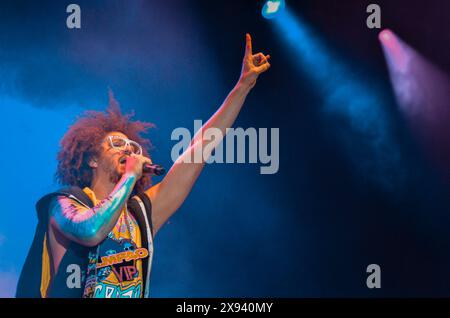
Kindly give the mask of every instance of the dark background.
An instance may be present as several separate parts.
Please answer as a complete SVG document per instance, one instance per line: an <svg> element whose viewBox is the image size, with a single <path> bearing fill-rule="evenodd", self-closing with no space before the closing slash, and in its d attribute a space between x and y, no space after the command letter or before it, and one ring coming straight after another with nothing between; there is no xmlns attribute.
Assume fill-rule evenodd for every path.
<svg viewBox="0 0 450 318"><path fill-rule="evenodd" d="M135 110L137 119L154 122L157 127L148 134L154 145L152 160L170 167L171 133L175 127L186 127L192 131L194 119L207 119L219 106L238 79L244 48L244 34L252 33L254 50L271 54L271 69L260 77L234 126L280 128L280 169L276 175L261 175L256 164L218 164L206 166L188 199L156 237L156 250L152 275L152 296L157 297L337 297L450 296L450 248L448 187L442 174L432 165L422 147L417 142L395 101L377 30L368 30L366 6L374 1L345 0L286 1L288 8L304 21L327 46L334 56L364 78L363 84L378 87L392 125L392 139L400 156L396 166L389 166L373 178L373 171L355 168L355 163L370 163L376 154L364 148L365 138L344 134L346 122L335 121L321 110L321 96L314 89L315 83L295 65L295 57L271 22L261 16L262 1L78 1L82 14L82 30L70 30L65 27L67 1L3 1L0 5L0 106L3 112L5 147L2 152L3 180L0 193L5 204L0 225L0 282L3 296L13 296L16 281L33 235L36 222L33 206L38 197L57 187L52 178L56 164L57 143L75 117L85 109L104 109L107 103L107 91L110 86L125 111ZM406 1L375 1L382 7L382 28L389 28L437 67L450 75L450 2L442 0ZM381 265L382 289L372 291L366 287L366 267L373 263Z"/></svg>

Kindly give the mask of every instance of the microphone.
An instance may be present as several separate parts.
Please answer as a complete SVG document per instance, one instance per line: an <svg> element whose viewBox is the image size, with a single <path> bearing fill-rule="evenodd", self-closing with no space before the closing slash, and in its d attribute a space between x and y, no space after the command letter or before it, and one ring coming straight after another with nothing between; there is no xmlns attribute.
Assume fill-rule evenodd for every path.
<svg viewBox="0 0 450 318"><path fill-rule="evenodd" d="M165 173L166 172L164 168L161 166L156 164L152 164L144 163L143 168L143 173L147 173L159 176Z"/></svg>

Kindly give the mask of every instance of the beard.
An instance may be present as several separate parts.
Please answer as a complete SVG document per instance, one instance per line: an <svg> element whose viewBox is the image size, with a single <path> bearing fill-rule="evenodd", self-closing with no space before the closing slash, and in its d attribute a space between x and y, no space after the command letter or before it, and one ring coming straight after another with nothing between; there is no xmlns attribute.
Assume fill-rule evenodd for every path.
<svg viewBox="0 0 450 318"><path fill-rule="evenodd" d="M112 183L117 184L121 178L123 174L120 170L121 170L121 166L111 165L106 171L109 177L109 181Z"/></svg>
<svg viewBox="0 0 450 318"><path fill-rule="evenodd" d="M111 174L110 175L110 179L109 177L111 183L117 184L119 181L122 175L120 173L116 172Z"/></svg>

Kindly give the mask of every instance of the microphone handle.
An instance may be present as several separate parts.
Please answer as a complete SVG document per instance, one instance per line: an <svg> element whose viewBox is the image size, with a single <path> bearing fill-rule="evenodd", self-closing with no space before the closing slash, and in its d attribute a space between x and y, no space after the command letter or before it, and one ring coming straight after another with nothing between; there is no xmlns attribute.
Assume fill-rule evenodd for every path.
<svg viewBox="0 0 450 318"><path fill-rule="evenodd" d="M165 173L165 169L161 166L156 164L151 164L145 163L143 166L143 173L147 173L152 174L159 176Z"/></svg>

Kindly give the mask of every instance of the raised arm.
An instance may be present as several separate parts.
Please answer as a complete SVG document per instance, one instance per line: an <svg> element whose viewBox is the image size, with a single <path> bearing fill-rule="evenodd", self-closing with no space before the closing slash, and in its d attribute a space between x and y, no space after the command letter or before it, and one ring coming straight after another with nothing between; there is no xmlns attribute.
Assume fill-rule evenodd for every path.
<svg viewBox="0 0 450 318"><path fill-rule="evenodd" d="M224 136L227 128L232 126L242 107L248 93L254 86L259 75L269 69L270 65L268 60L271 56L260 53L253 54L250 34L246 34L246 46L244 58L242 65L241 75L238 82L220 107L215 113L196 134L193 138L188 149L179 157L169 171L165 178L158 184L146 191L152 202L152 220L155 233L181 205L191 190L195 182L203 168L205 161L211 154L214 148L221 142L222 138L212 139L204 138L205 131L210 128L215 128L220 130ZM202 149L207 149L207 153L202 156L199 161L193 159L195 153L202 153Z"/></svg>
<svg viewBox="0 0 450 318"><path fill-rule="evenodd" d="M50 224L65 237L82 245L89 246L95 246L105 239L116 223L121 213L122 208L129 197L135 184L137 178L135 174L125 174L113 190L109 196L92 208L87 207L70 198L63 196L58 196L51 202L50 209Z"/></svg>

